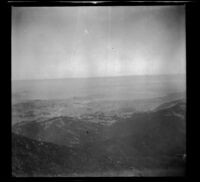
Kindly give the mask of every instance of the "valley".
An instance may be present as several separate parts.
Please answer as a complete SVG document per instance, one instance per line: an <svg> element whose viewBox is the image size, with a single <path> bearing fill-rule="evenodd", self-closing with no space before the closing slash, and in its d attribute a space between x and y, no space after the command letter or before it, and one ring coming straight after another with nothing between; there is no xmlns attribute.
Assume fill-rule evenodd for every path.
<svg viewBox="0 0 200 182"><path fill-rule="evenodd" d="M56 98L43 99L39 98L35 99L24 99L19 102L13 102L12 109L12 174L15 176L183 176L185 172L186 152L186 97L181 87L178 92L163 92L159 92L158 97L138 98L134 93L130 99L124 99L125 95L115 99L104 96L98 97L96 99L92 96L83 97L79 95L74 95L73 97L60 99ZM151 88L145 92L156 92L153 82ZM107 91L99 92L99 95L105 95ZM126 84L126 89L130 88L130 84Z"/></svg>

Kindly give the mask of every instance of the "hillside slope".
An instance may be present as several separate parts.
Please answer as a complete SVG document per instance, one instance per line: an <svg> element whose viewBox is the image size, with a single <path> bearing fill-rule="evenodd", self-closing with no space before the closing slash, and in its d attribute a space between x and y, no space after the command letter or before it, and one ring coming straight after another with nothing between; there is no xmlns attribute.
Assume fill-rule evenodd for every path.
<svg viewBox="0 0 200 182"><path fill-rule="evenodd" d="M175 175L184 175L185 165L186 141L185 108L185 102L181 100L175 102L162 105L151 112L143 112L134 114L129 118L117 122L109 126L92 123L85 121L75 121L69 118L57 118L42 124L37 122L29 123L22 123L15 126L14 131L27 137L20 136L13 133L12 142L13 150L12 148L13 166L13 174L18 175L51 175L72 176L75 174L95 174L93 173L103 174L107 171L112 171L112 176L128 170L130 174L138 176L138 170L141 176L146 176L145 170L149 171L150 175L154 176L161 175L158 171L163 171L162 175L166 176ZM174 174L174 171L178 171L178 173Z"/></svg>

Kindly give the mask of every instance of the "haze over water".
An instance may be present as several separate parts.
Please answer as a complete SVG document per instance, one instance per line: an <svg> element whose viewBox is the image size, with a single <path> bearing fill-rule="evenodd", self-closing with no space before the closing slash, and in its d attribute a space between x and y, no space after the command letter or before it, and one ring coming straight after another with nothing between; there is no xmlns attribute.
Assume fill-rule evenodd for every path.
<svg viewBox="0 0 200 182"><path fill-rule="evenodd" d="M114 100L127 99L139 99L152 98L166 95L172 93L181 92L185 91L185 75L163 75L161 76L132 76L124 77L90 78L80 78L66 79L44 80L20 81L13 81L13 93L20 93L24 99L63 99L75 97L86 97L89 99L95 98L98 99Z"/></svg>
<svg viewBox="0 0 200 182"><path fill-rule="evenodd" d="M83 97L100 99L130 99L149 98L163 96L169 93L185 91L185 65L186 61L185 56L185 12L184 6L132 6L128 7L122 6L112 7L103 7L12 7L12 86L14 95L24 99L59 99L77 97ZM23 81L13 81L15 80L25 80Z"/></svg>

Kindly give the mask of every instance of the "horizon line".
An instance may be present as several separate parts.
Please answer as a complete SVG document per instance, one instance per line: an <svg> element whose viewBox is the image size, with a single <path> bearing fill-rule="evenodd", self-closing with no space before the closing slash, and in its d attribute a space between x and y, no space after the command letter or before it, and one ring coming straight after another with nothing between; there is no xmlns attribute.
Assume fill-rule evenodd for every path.
<svg viewBox="0 0 200 182"><path fill-rule="evenodd" d="M103 78L109 78L124 77L139 76L169 76L182 75L186 75L186 73L176 73L174 74L147 74L141 75L137 74L133 75L125 75L109 76L101 76L85 77L70 77L54 78L45 78L29 79L12 79L11 77L11 81L35 81L50 80L54 80L69 79L85 79L100 78L100 79Z"/></svg>

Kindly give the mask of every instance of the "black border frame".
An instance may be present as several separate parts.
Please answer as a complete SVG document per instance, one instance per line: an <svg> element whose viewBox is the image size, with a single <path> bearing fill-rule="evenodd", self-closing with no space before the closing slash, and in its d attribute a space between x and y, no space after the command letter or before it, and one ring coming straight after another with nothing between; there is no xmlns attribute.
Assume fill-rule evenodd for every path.
<svg viewBox="0 0 200 182"><path fill-rule="evenodd" d="M191 103L192 97L195 99L193 94L191 92L192 84L189 80L189 77L192 81L192 75L194 75L193 79L197 78L198 74L198 67L191 72L192 67L191 66L191 62L197 58L194 53L197 52L194 40L196 40L195 35L198 35L196 24L193 23L197 21L198 8L198 4L199 5L197 1L159 1L94 1L98 3L94 3L93 1L33 1L7 1L4 7L5 14L7 15L6 19L7 27L5 34L8 36L5 42L6 42L7 53L5 57L6 57L6 63L8 63L8 69L6 72L8 80L8 84L5 91L8 95L8 99L6 102L10 101L7 108L9 112L7 114L7 120L11 121L11 62L11 23L11 19L12 7L38 7L45 6L49 7L54 6L58 7L63 6L154 6L185 5L186 29L186 90L187 108L186 112L187 130L187 152L186 175L182 177L49 177L28 177L24 178L20 177L13 177L11 173L12 173L11 159L11 144L9 142L9 152L5 151L8 156L9 160L6 161L7 164L6 169L8 169L8 178L13 181L22 180L41 180L64 181L69 180L73 181L102 180L112 180L116 181L121 180L134 180L138 181L143 180L157 181L180 180L186 180L192 177L192 173L198 175L198 169L194 167L194 165L190 163L192 156L198 156L190 153L193 149L188 146L192 144L188 140L190 134L191 136L191 127L193 124L188 122L197 119L192 118L190 113L195 109L191 107ZM11 125L10 121L7 128L6 134L10 133L9 140L11 142ZM5 141L5 145L8 145L7 141ZM1 77L4 78L5 74ZM197 139L197 136L194 137Z"/></svg>

